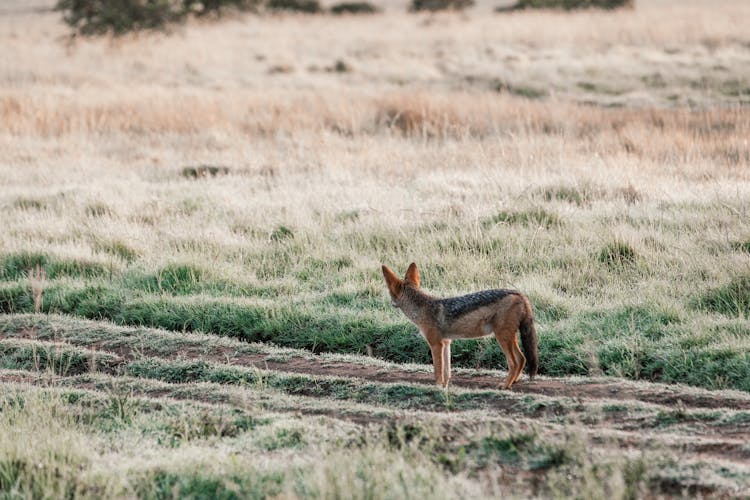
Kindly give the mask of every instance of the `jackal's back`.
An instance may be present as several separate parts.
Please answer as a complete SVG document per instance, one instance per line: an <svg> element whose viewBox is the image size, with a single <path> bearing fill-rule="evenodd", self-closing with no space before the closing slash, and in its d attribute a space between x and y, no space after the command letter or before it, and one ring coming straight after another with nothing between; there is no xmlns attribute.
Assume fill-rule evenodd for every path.
<svg viewBox="0 0 750 500"><path fill-rule="evenodd" d="M441 299L439 301L443 308L445 319L449 321L460 317L475 310L489 305L504 298L509 295L519 295L519 291L506 289L490 289L466 295Z"/></svg>

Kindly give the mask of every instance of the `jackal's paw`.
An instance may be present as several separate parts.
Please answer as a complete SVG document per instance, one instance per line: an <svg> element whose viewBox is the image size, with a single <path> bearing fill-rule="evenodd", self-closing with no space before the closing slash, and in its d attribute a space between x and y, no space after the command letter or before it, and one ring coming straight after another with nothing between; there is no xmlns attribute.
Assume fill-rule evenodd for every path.
<svg viewBox="0 0 750 500"><path fill-rule="evenodd" d="M512 382L504 381L497 386L498 390L510 390L513 384Z"/></svg>

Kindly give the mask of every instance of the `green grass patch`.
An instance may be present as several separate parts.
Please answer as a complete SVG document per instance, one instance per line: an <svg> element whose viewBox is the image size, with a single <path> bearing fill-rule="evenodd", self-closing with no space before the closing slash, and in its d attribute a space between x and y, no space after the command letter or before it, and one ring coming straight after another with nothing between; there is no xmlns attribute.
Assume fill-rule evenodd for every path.
<svg viewBox="0 0 750 500"><path fill-rule="evenodd" d="M128 263L135 261L140 255L138 251L123 241L119 240L111 240L113 241L98 242L94 244L94 249L97 251L106 253L115 256Z"/></svg>
<svg viewBox="0 0 750 500"><path fill-rule="evenodd" d="M734 250L746 253L750 253L750 239L746 239L748 240L733 242L731 246Z"/></svg>
<svg viewBox="0 0 750 500"><path fill-rule="evenodd" d="M561 220L557 214L540 208L521 211L502 211L493 216L482 220L482 226L488 228L498 224L515 224L533 226L538 226L548 228L556 227L561 225Z"/></svg>
<svg viewBox="0 0 750 500"><path fill-rule="evenodd" d="M629 267L636 263L638 255L634 248L628 243L621 240L615 240L602 247L597 256L597 260L608 267L614 269L621 269Z"/></svg>
<svg viewBox="0 0 750 500"><path fill-rule="evenodd" d="M48 371L54 374L64 376L75 375L101 369L112 369L120 363L117 357L110 354L96 352L74 347L44 344L36 342L23 342L3 340L0 343L0 368L5 369L43 371Z"/></svg>
<svg viewBox="0 0 750 500"><path fill-rule="evenodd" d="M602 198L605 194L604 190L595 186L588 184L572 186L572 185L551 186L544 188L539 191L545 201L562 201L574 204L578 206L584 206L589 204L594 200Z"/></svg>
<svg viewBox="0 0 750 500"><path fill-rule="evenodd" d="M239 500L245 498L259 499L276 497L284 491L284 483L287 479L285 474L278 472L262 473L254 470L252 474L206 474L195 471L177 472L156 471L140 480L135 489L136 495L140 498L151 498L158 499L177 498L231 500Z"/></svg>
<svg viewBox="0 0 750 500"><path fill-rule="evenodd" d="M60 258L37 252L20 252L8 254L0 257L0 280L16 280L26 278L32 270L38 267L45 271L47 278L54 279L62 277L85 278L90 278L106 276L112 273L111 267L105 264L88 260L68 259Z"/></svg>
<svg viewBox="0 0 750 500"><path fill-rule="evenodd" d="M694 301L694 305L700 309L718 313L729 316L750 316L750 275L741 275L733 278L726 284L706 291Z"/></svg>
<svg viewBox="0 0 750 500"><path fill-rule="evenodd" d="M178 295L185 295L198 293L203 290L207 277L206 272L202 269L196 266L189 264L170 264L151 274L147 274L141 277L135 279L135 283L138 288L150 293L166 293Z"/></svg>

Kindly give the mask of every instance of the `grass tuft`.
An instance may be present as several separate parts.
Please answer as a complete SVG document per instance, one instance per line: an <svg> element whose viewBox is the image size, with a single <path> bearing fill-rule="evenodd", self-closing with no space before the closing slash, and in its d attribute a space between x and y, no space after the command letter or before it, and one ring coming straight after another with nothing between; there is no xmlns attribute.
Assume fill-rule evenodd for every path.
<svg viewBox="0 0 750 500"><path fill-rule="evenodd" d="M207 165L199 165L197 166L187 166L182 169L181 176L190 179L197 179L221 176L230 174L230 168L225 166Z"/></svg>
<svg viewBox="0 0 750 500"><path fill-rule="evenodd" d="M615 240L605 245L600 251L598 255L598 261L613 269L619 269L631 266L637 261L637 254L634 248L627 242L620 240Z"/></svg>
<svg viewBox="0 0 750 500"><path fill-rule="evenodd" d="M138 279L138 287L143 290L152 293L166 293L178 295L185 295L193 293L198 293L203 289L206 282L206 273L199 267L189 264L170 264L165 267L155 272L154 274L146 275Z"/></svg>
<svg viewBox="0 0 750 500"><path fill-rule="evenodd" d="M731 246L734 250L750 254L750 239L745 240L733 242Z"/></svg>
<svg viewBox="0 0 750 500"><path fill-rule="evenodd" d="M502 211L491 217L482 220L482 226L486 228L499 224L515 224L550 228L562 225L562 221L556 213L547 211L541 208L524 211Z"/></svg>
<svg viewBox="0 0 750 500"><path fill-rule="evenodd" d="M112 211L106 204L99 202L93 203L86 206L85 212L88 217L97 218L101 217L110 216L114 213Z"/></svg>
<svg viewBox="0 0 750 500"><path fill-rule="evenodd" d="M592 201L604 197L604 192L601 188L588 184L574 186L552 186L544 188L540 191L546 201L562 201L574 204L578 206L582 206L589 205Z"/></svg>
<svg viewBox="0 0 750 500"><path fill-rule="evenodd" d="M136 260L140 256L139 252L121 240L112 240L110 241L98 242L94 244L94 249L117 257L126 262L130 263Z"/></svg>
<svg viewBox="0 0 750 500"><path fill-rule="evenodd" d="M271 241L277 242L294 238L294 233L291 229L284 225L280 225L274 229L271 233L269 237Z"/></svg>
<svg viewBox="0 0 750 500"><path fill-rule="evenodd" d="M730 316L741 316L746 317L750 316L750 275L741 275L733 278L726 284L709 290L705 292L695 301L695 305L700 309L718 313Z"/></svg>
<svg viewBox="0 0 750 500"><path fill-rule="evenodd" d="M21 252L6 255L0 258L0 279L7 280L16 280L26 278L32 269L40 268L44 270L48 278L53 279L64 277L81 278L92 278L105 276L111 273L111 268L104 264L97 262L80 259L64 259L37 252Z"/></svg>
<svg viewBox="0 0 750 500"><path fill-rule="evenodd" d="M13 207L22 210L43 210L49 206L46 201L42 199L25 197L18 197L13 202Z"/></svg>

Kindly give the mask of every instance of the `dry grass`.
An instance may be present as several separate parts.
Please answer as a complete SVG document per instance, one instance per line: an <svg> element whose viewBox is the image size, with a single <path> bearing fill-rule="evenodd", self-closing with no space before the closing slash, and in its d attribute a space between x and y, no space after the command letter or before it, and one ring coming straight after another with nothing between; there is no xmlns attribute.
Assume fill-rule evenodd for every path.
<svg viewBox="0 0 750 500"><path fill-rule="evenodd" d="M378 265L384 261L401 270L412 259L423 265L425 287L439 295L513 285L529 293L538 312L543 374L600 374L746 390L748 383L747 251L750 234L750 62L748 58L750 5L732 1L641 1L633 11L489 14L495 4L485 1L461 14L407 15L405 3L384 3L384 13L363 17L281 15L236 17L222 22L192 22L172 33L70 41L58 14L29 8L52 3L11 1L0 9L4 64L0 65L0 311L59 312L124 323L252 337L311 350L383 353L390 361L426 360L406 321L388 307ZM284 495L273 478L294 476L296 466L322 496L339 493L330 476L342 466L366 497L370 484L357 483L357 466L393 477L398 471L383 466L401 451L365 450L349 463L334 442L342 433L319 431L328 455L267 452L258 470L271 482L252 486L210 469L210 475L265 494ZM116 433L120 456L99 455L100 438L72 422L65 431L88 456L104 457L131 476L131 484L89 481L123 496L138 496L138 484L158 486L162 428L143 417L126 431L149 443L143 455ZM633 496L644 487L638 461L623 463L609 484L593 455L581 450L544 492L564 496L572 486ZM183 487L208 460L224 465L238 448L243 455L227 475L251 463L274 429L216 448L212 444L168 449L167 460L187 459L185 468L165 469ZM432 451L410 460L412 478L442 478L413 484L416 493L430 492L431 483L472 493L476 485L463 474L448 477ZM454 353L464 367L498 367L490 344L465 343ZM0 436L22 453L8 416ZM57 445L40 443L26 457L32 461ZM71 453L64 473L76 470L80 457ZM216 165L216 175L185 174ZM496 493L490 473L484 494ZM35 266L47 273L43 286ZM524 482L520 496L534 491Z"/></svg>
<svg viewBox="0 0 750 500"><path fill-rule="evenodd" d="M742 271L742 254L713 251L746 239L750 113L741 103L747 98L746 34L738 22L748 7L737 3L666 2L648 2L631 11L574 13L526 12L503 16L482 15L482 5L464 15L409 16L392 6L383 15L347 19L289 15L268 17L244 16L221 23L192 23L172 35L154 34L64 42L65 29L56 13L8 13L0 18L0 38L8 43L8 64L0 68L0 199L6 229L0 237L0 251L8 253L35 251L96 264L116 275L130 266L151 270L173 261L191 262L218 275L263 286L274 275L278 286L297 288L304 263L268 273L282 250L267 247L280 227L290 228L293 255L327 260L345 257L352 263L352 283L317 285L357 288L365 275L368 289L376 290L378 277L370 273L381 260L442 262L445 283L433 282L431 288L451 290L513 284L553 297L560 293L582 293L594 282L588 303L628 302L627 293L588 261L612 240L632 245L647 265L647 277L634 278L643 297L662 297L664 287L680 309L695 292L684 276L700 276L711 287ZM196 181L182 176L185 166L228 165L232 174ZM539 209L541 203L556 227L509 226ZM608 88L627 80L636 87L617 96L598 85L580 85L598 79ZM735 83L739 96L714 86L716 74ZM339 59L353 67L348 73L325 71ZM548 97L525 97L524 89L542 89ZM292 73L269 73L269 67L292 66ZM572 311L582 307L578 300L566 297ZM487 220L507 221L488 230ZM407 238L417 228L424 237Z"/></svg>

